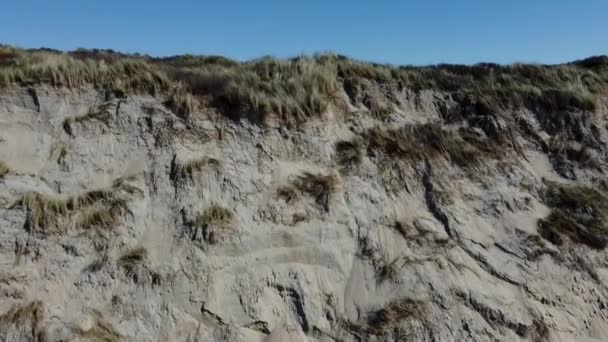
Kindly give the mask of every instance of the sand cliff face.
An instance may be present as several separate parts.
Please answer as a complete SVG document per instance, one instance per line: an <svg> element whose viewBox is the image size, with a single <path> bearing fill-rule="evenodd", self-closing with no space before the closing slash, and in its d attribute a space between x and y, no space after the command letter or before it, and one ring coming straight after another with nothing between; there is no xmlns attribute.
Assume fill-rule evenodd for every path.
<svg viewBox="0 0 608 342"><path fill-rule="evenodd" d="M364 341L368 340L473 341L598 341L608 336L608 262L604 237L606 131L604 101L594 113L575 111L549 117L526 111L513 112L509 118L485 117L473 111L467 124L450 120L451 97L441 92L394 90L390 97L401 106L381 120L370 115L356 92L342 94L352 115L344 116L336 108L291 130L269 121L267 125L226 119L208 111L194 112L186 120L165 107L166 98L135 95L117 98L91 88L68 89L39 86L5 88L0 95L0 205L0 337L7 341L31 340L66 341ZM506 121L514 119L520 129L509 132Z"/></svg>

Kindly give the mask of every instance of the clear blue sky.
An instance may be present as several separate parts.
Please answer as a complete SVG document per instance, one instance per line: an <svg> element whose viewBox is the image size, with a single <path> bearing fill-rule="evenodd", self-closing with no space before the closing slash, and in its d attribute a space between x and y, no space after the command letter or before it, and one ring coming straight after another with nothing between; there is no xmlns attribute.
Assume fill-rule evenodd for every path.
<svg viewBox="0 0 608 342"><path fill-rule="evenodd" d="M27 48L44 46L65 50L79 47L96 48L109 48L126 52L140 52L158 56L188 53L201 54L217 54L241 60L268 55L287 57L305 53L332 51L360 59L394 64L469 63L488 61L503 63L518 62L558 63L598 54L608 54L608 0L445 0L409 1L275 0L154 1L122 0L89 1L85 0L6 0L0 7L0 42Z"/></svg>

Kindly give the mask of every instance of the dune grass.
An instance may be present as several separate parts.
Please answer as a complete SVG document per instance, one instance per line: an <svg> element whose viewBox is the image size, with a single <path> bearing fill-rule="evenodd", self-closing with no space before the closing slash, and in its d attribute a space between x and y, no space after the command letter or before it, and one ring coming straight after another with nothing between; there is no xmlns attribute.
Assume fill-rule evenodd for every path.
<svg viewBox="0 0 608 342"><path fill-rule="evenodd" d="M167 107L173 111L174 113L183 118L187 118L192 113L196 111L199 105L198 100L194 97L192 95L181 82L178 82L171 91L168 99L165 103Z"/></svg>
<svg viewBox="0 0 608 342"><path fill-rule="evenodd" d="M382 307L376 310L368 312L364 318L357 322L353 322L345 320L339 320L339 327L361 338L369 338L369 336L382 336L388 333L397 333L400 335L407 335L408 331L404 329L404 323L416 321L425 324L429 322L429 306L427 302L408 298L401 298L403 299L394 300L387 303Z"/></svg>
<svg viewBox="0 0 608 342"><path fill-rule="evenodd" d="M607 89L608 81L608 62L599 61L592 65L581 62L551 66L515 64L511 65L481 64L471 66L455 65L440 65L425 67L399 67L360 62L340 56L326 54L282 60L266 58L243 63L210 62L202 60L174 73L173 77L184 80L195 93L209 94L229 107L250 110L262 115L276 114L285 121L300 122L309 117L321 114L331 104L340 105L339 91L348 87L348 82L374 81L385 88L400 89L407 88L417 91L429 89L449 93L459 103L476 105L489 111L493 114L510 109L527 108L536 111L552 112L566 110L581 110L588 111L596 109L596 96ZM382 112L389 110L391 104L371 101L368 106L371 111ZM367 98L373 98L373 94L368 94ZM365 92L366 87L358 87Z"/></svg>
<svg viewBox="0 0 608 342"><path fill-rule="evenodd" d="M45 333L43 325L44 317L44 307L41 301L34 301L29 303L21 305L14 305L6 312L0 315L0 340L7 341L45 341Z"/></svg>
<svg viewBox="0 0 608 342"><path fill-rule="evenodd" d="M216 226L226 227L232 224L234 219L234 215L232 211L226 208L220 206L215 203L208 208L200 215L196 217L195 224L201 226L207 225Z"/></svg>
<svg viewBox="0 0 608 342"><path fill-rule="evenodd" d="M112 191L104 190L87 192L67 198L57 198L48 196L35 192L29 192L24 194L18 203L29 210L29 223L33 228L37 227L47 233L60 233L64 230L68 230L68 219L74 217L78 217L77 222L87 228L97 224L111 223L114 222L113 216L117 213L111 211L112 208L126 207L126 201L115 195ZM95 207L93 211L89 211L93 206L99 203L100 207Z"/></svg>
<svg viewBox="0 0 608 342"><path fill-rule="evenodd" d="M406 88L415 91L434 90L449 94L458 104L450 115L465 116L472 109L481 115L490 115L519 108L527 108L536 112L550 113L575 110L592 111L597 108L597 96L606 91L608 83L608 58L596 57L571 63L556 65L511 64L441 65L421 67L384 65L356 61L343 56L328 54L281 59L267 57L245 62L238 62L215 56L178 56L166 58L122 54L111 51L81 50L65 53L54 51L24 50L3 46L0 50L0 87L46 83L54 86L74 88L89 84L124 96L132 93L169 94L168 106L179 115L186 116L197 107L198 98L234 119L247 118L262 124L271 116L288 126L300 124L327 111L329 107L344 108L343 90L350 96L366 98L370 101L367 106L371 112L387 112L395 103L373 100L374 94L369 93L370 87L360 87L355 84L377 84L382 89L402 90Z"/></svg>
<svg viewBox="0 0 608 342"><path fill-rule="evenodd" d="M301 192L310 196L315 200L316 204L322 208L327 212L329 212L331 199L332 194L335 192L338 184L338 178L332 174L327 175L318 173L305 172L295 180L294 185Z"/></svg>
<svg viewBox="0 0 608 342"><path fill-rule="evenodd" d="M570 243L583 244L595 249L604 249L608 244L608 198L595 189L582 185L569 185L552 182L547 182L543 198L545 202L552 210L546 218L539 220L538 225L539 232L541 236L555 245L564 246Z"/></svg>
<svg viewBox="0 0 608 342"><path fill-rule="evenodd" d="M491 147L492 143L480 139L474 140L469 137L465 140L459 132L436 123L406 125L399 129L388 130L376 127L369 130L365 135L367 146L367 151L370 156L378 156L390 159L401 159L417 161L426 159L431 160L443 157L455 164L462 167L473 167L479 165L484 158L493 157L495 151Z"/></svg>
<svg viewBox="0 0 608 342"><path fill-rule="evenodd" d="M149 267L148 252L144 247L138 247L131 249L121 256L117 262L117 264L124 272L126 277L132 280L135 284L144 285L158 285L162 282L162 278L160 274L154 271Z"/></svg>
<svg viewBox="0 0 608 342"><path fill-rule="evenodd" d="M196 216L193 223L194 229L200 229L204 240L211 244L217 243L227 237L233 232L236 218L232 210L228 209L217 204L213 204Z"/></svg>
<svg viewBox="0 0 608 342"><path fill-rule="evenodd" d="M26 51L2 46L0 50L0 88L12 85L28 85L45 83L57 87L77 88L90 85L113 92L122 96L133 93L145 93L153 95L161 93L169 89L171 82L164 73L143 60L134 58L124 58L110 62L92 59L78 59L66 53L39 51Z"/></svg>
<svg viewBox="0 0 608 342"><path fill-rule="evenodd" d="M341 167L342 171L348 172L354 169L361 163L362 159L362 143L360 139L353 139L349 141L340 141L335 144L335 157L337 164Z"/></svg>
<svg viewBox="0 0 608 342"><path fill-rule="evenodd" d="M469 66L444 64L424 67L397 67L358 62L343 58L338 65L339 75L346 79L366 79L383 84L391 84L416 90L432 89L453 94L459 102L466 98L474 104L478 103L491 110L498 111L510 108L528 107L532 109L549 111L575 109L592 110L596 107L595 95L604 90L608 82L608 61L598 58L595 63L588 63L591 59L565 64L551 66L547 65L522 64L502 65L486 63Z"/></svg>
<svg viewBox="0 0 608 342"><path fill-rule="evenodd" d="M213 105L228 113L235 119L244 117L263 123L269 115L277 117L280 121L289 125L300 123L311 117L323 114L332 101L337 101L340 88L336 75L335 65L329 62L324 64L313 58L302 57L288 60L266 58L244 63L228 62L221 60L198 59L195 63L174 63L166 69L170 76L188 85L193 94L210 97Z"/></svg>
<svg viewBox="0 0 608 342"><path fill-rule="evenodd" d="M173 165L173 176L182 179L188 179L192 180L196 174L204 171L205 170L217 170L221 168L221 162L214 158L204 157L192 159L182 163L175 161Z"/></svg>
<svg viewBox="0 0 608 342"><path fill-rule="evenodd" d="M105 228L112 228L115 224L118 217L124 214L127 209L128 202L131 195L142 191L128 183L129 177L115 179L111 187L103 189L88 191L68 197L57 197L49 196L36 192L27 192L13 205L24 207L28 212L28 227L32 230L38 230L47 234L63 234L69 231L74 225L80 229L89 229L94 227Z"/></svg>
<svg viewBox="0 0 608 342"><path fill-rule="evenodd" d="M300 199L300 194L297 188L290 184L288 185L282 186L277 189L277 195L278 197L283 199L286 203L290 204L294 203Z"/></svg>
<svg viewBox="0 0 608 342"><path fill-rule="evenodd" d="M601 170L602 162L598 155L593 150L593 148L586 144L583 144L568 140L564 135L557 135L552 137L547 145L547 151L555 169L559 172L566 169L571 169L575 166L586 169L594 169Z"/></svg>
<svg viewBox="0 0 608 342"><path fill-rule="evenodd" d="M383 307L376 311L369 313L367 320L367 324L371 333L375 335L379 335L388 331L399 328L400 323L406 320L417 320L423 322L428 321L428 306L425 302L408 298L404 298L399 300L389 302Z"/></svg>

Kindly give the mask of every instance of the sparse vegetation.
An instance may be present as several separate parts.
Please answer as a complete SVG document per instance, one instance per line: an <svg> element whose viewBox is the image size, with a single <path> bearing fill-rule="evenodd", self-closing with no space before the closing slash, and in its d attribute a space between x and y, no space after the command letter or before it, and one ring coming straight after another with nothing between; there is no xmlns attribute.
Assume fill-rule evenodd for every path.
<svg viewBox="0 0 608 342"><path fill-rule="evenodd" d="M387 333L396 333L401 336L407 335L409 332L405 324L408 323L417 322L423 325L428 323L429 317L429 308L428 303L421 301L408 298L404 298L399 300L391 301L381 308L377 310L369 312L363 320L358 322L353 322L342 320L339 323L341 328L361 338L367 337L371 335L376 336L381 336Z"/></svg>
<svg viewBox="0 0 608 342"><path fill-rule="evenodd" d="M76 226L86 230L96 227L105 228L110 228L116 225L119 212L126 206L125 203L115 203L109 208L103 205L98 205L83 211L76 216ZM116 211L112 210L116 208Z"/></svg>
<svg viewBox="0 0 608 342"><path fill-rule="evenodd" d="M376 335L398 328L400 323L405 320L416 320L422 322L426 322L428 315L428 307L425 302L406 298L399 300L390 302L382 308L369 314L367 320L367 324L371 332Z"/></svg>
<svg viewBox="0 0 608 342"><path fill-rule="evenodd" d="M132 249L119 258L117 264L125 273L127 277L137 284L159 285L162 280L161 276L156 272L151 270L148 264L148 251L143 247L138 247L133 249Z"/></svg>
<svg viewBox="0 0 608 342"><path fill-rule="evenodd" d="M194 94L210 96L212 104L228 113L234 118L246 117L256 122L264 122L269 115L274 115L287 124L298 124L313 116L323 114L330 103L338 99L339 84L336 76L335 65L329 60L321 60L303 57L287 60L280 60L269 58L263 58L255 61L242 63L228 63L200 59L196 62L190 61L184 64L176 61L168 68L169 75L188 84Z"/></svg>
<svg viewBox="0 0 608 342"><path fill-rule="evenodd" d="M6 312L0 315L0 340L5 341L36 341L40 342L45 341L45 333L43 325L44 315L44 308L42 302L38 301L34 301L30 303L22 305L14 305Z"/></svg>
<svg viewBox="0 0 608 342"><path fill-rule="evenodd" d="M554 66L514 64L506 66L486 63L471 66L457 65L440 65L425 67L396 67L357 62L346 59L338 63L339 75L344 78L358 78L367 79L382 84L392 83L416 90L433 89L453 93L458 100L467 99L474 104L478 103L494 111L510 108L524 107L540 109L548 111L570 109L593 110L595 103L593 95L603 88L607 79L606 71L607 63L598 63L592 67L585 65L584 61Z"/></svg>
<svg viewBox="0 0 608 342"><path fill-rule="evenodd" d="M185 87L182 83L178 83L172 90L168 99L166 102L167 107L171 109L175 113L179 116L183 118L187 118L192 112L196 111L198 105L198 101L193 97L191 93L187 91Z"/></svg>
<svg viewBox="0 0 608 342"><path fill-rule="evenodd" d="M196 224L200 226L207 225L223 226L227 226L231 224L234 218L232 211L218 205L214 204L204 211L203 214L198 216L196 220Z"/></svg>
<svg viewBox="0 0 608 342"><path fill-rule="evenodd" d="M186 162L182 164L175 161L173 167L173 172L175 177L182 179L193 179L196 173L201 172L205 170L217 170L222 166L219 160L212 158L202 157L204 158L193 159Z"/></svg>
<svg viewBox="0 0 608 342"><path fill-rule="evenodd" d="M127 182L128 178L119 178L113 182L112 188L89 191L73 196L65 198L47 196L36 192L27 192L13 205L22 207L28 210L28 227L33 230L38 229L47 234L65 234L73 224L82 229L88 229L94 227L111 228L119 217L127 210L129 196L142 191Z"/></svg>
<svg viewBox="0 0 608 342"><path fill-rule="evenodd" d="M493 157L492 151L487 148L483 149L478 148L476 144L484 144L481 140L475 144L463 139L458 133L435 123L427 123L425 124L408 125L399 129L391 130L385 130L377 127L370 130L366 133L367 149L369 155L377 155L390 159L404 159L417 161L427 159L432 160L443 156L456 165L463 167L473 167L479 164L483 157Z"/></svg>
<svg viewBox="0 0 608 342"><path fill-rule="evenodd" d="M329 212L329 208L331 196L336 190L338 182L338 178L332 174L327 175L310 173L311 172L306 172L294 182L295 187L303 193L307 194L315 200L316 204L323 208L327 212Z"/></svg>
<svg viewBox="0 0 608 342"><path fill-rule="evenodd" d="M211 244L215 244L228 236L232 231L234 227L234 223L235 219L234 214L231 210L220 206L215 203L208 208L204 210L201 214L197 215L193 223L195 229L202 232L203 238L205 241Z"/></svg>
<svg viewBox="0 0 608 342"><path fill-rule="evenodd" d="M563 135L556 135L549 140L548 149L549 156L554 168L559 174L568 177L576 166L583 168L601 170L602 163L596 152L589 146L574 141L570 141Z"/></svg>
<svg viewBox="0 0 608 342"><path fill-rule="evenodd" d="M583 185L569 185L547 182L545 192L543 196L545 202L552 210L546 218L539 220L538 225L540 235L547 240L556 245L562 246L569 242L583 244L596 249L604 249L608 243L608 230L606 226L608 215L608 199L597 190Z"/></svg>
<svg viewBox="0 0 608 342"><path fill-rule="evenodd" d="M335 148L336 160L337 164L341 166L342 170L346 171L350 171L356 167L361 163L362 157L362 145L360 139L354 139L350 141L340 141L336 143Z"/></svg>
<svg viewBox="0 0 608 342"><path fill-rule="evenodd" d="M286 186L282 186L277 189L277 195L281 198L287 203L290 204L295 202L300 198L300 194L297 188L292 185L284 185Z"/></svg>
<svg viewBox="0 0 608 342"><path fill-rule="evenodd" d="M426 67L397 67L354 61L342 56L328 55L318 55L311 58L296 58L285 61L266 58L241 64L223 59L192 58L187 61L178 58L172 61L170 75L189 84L195 94L211 95L216 103L233 110L237 108L255 112L259 121L263 121L267 114L277 114L284 122L299 123L311 116L321 114L329 104L333 103L339 106L341 101L335 94L341 88L364 92L362 98L368 99L367 107L375 115L381 117L390 110L391 103L377 100L377 96L366 93L370 87L354 87L348 82L362 84L373 81L385 88L401 89L406 87L416 91L431 89L450 93L460 105L455 108L459 116L465 115L470 106L487 112L478 114L495 114L505 110L525 107L535 111L551 112L570 110L581 110L586 111L595 109L595 95L605 89L608 82L607 63L596 63L592 66L584 61L556 66L515 64L507 66L492 64L480 64L472 66L452 65L441 65Z"/></svg>
<svg viewBox="0 0 608 342"><path fill-rule="evenodd" d="M120 96L132 93L172 93L168 103L179 115L187 115L196 105L195 96L233 118L245 117L261 124L271 115L287 125L296 125L325 112L330 105L345 108L340 92L344 89L350 98L361 98L374 116L384 117L395 103L387 96L380 101L369 89L410 89L415 92L430 89L450 94L457 104L446 115L468 119L474 111L475 116L493 115L511 109L524 108L550 115L572 110L589 111L596 109L596 96L606 89L608 82L608 64L604 58L592 58L563 65L501 65L485 63L471 66L457 65L440 65L424 67L401 67L360 62L342 56L329 54L283 59L265 58L241 63L224 58L186 55L166 58L122 54L104 50L79 50L68 53L44 50L22 50L9 47L0 47L0 86L46 83L56 86L77 87L89 84L102 89L108 89Z"/></svg>
<svg viewBox="0 0 608 342"><path fill-rule="evenodd" d="M88 273L95 273L101 270L107 265L109 264L109 258L107 254L108 253L103 253L92 262L89 264L84 268L83 267L83 272Z"/></svg>
<svg viewBox="0 0 608 342"><path fill-rule="evenodd" d="M87 58L75 58L71 54L43 51L27 51L11 48L3 47L0 52L3 62L0 68L0 86L8 86L13 84L26 85L45 83L58 87L76 88L88 85L111 91L122 96L132 93L140 93L157 94L168 90L171 82L165 74L142 59L130 58L125 58L114 60L98 60Z"/></svg>

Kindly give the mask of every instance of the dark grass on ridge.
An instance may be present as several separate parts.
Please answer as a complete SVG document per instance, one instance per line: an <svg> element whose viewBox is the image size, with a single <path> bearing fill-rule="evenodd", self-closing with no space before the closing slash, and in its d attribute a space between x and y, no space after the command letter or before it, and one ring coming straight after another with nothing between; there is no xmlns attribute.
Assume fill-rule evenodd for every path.
<svg viewBox="0 0 608 342"><path fill-rule="evenodd" d="M120 96L124 96L131 93L147 93L153 95L168 91L171 86L171 82L164 73L141 59L129 57L108 61L88 58L84 59L77 58L67 53L61 53L45 50L27 51L6 47L0 47L0 87L6 87L14 84L24 86L43 83L58 87L78 88L87 85L92 85L98 88L109 90Z"/></svg>
<svg viewBox="0 0 608 342"><path fill-rule="evenodd" d="M364 137L367 144L367 155L384 158L417 161L444 158L456 165L466 168L479 166L485 159L497 159L500 147L481 135L470 129L463 128L459 130L452 130L438 123L426 123L422 124L410 124L397 129L388 130L377 127L368 130Z"/></svg>
<svg viewBox="0 0 608 342"><path fill-rule="evenodd" d="M554 244L560 246L567 245L568 243L583 244L595 249L604 249L608 244L608 198L598 191L585 185L574 184L570 185L547 181L545 190L543 194L543 201L551 208L551 212L546 218L539 220L538 225L539 234L544 238Z"/></svg>
<svg viewBox="0 0 608 342"><path fill-rule="evenodd" d="M189 55L161 58L139 55L127 55L108 50L80 50L64 53L49 49L23 50L2 46L0 50L0 86L46 83L56 86L74 87L89 84L123 93L138 92L151 93L168 92L181 82L184 88L197 97L206 99L208 103L232 118L246 117L262 124L270 114L288 125L301 123L310 118L321 114L332 105L343 106L340 94L345 81L365 79L399 89L407 88L417 91L428 89L449 93L459 104L478 106L496 112L517 108L526 108L538 112L549 112L574 110L591 111L596 109L596 97L606 92L608 81L608 56L598 56L566 64L552 65L520 64L502 65L487 63L468 66L444 64L424 67L383 65L356 61L343 56L329 54L283 59L266 57L241 63L222 57ZM183 115L194 107L184 92L178 91L169 103Z"/></svg>

